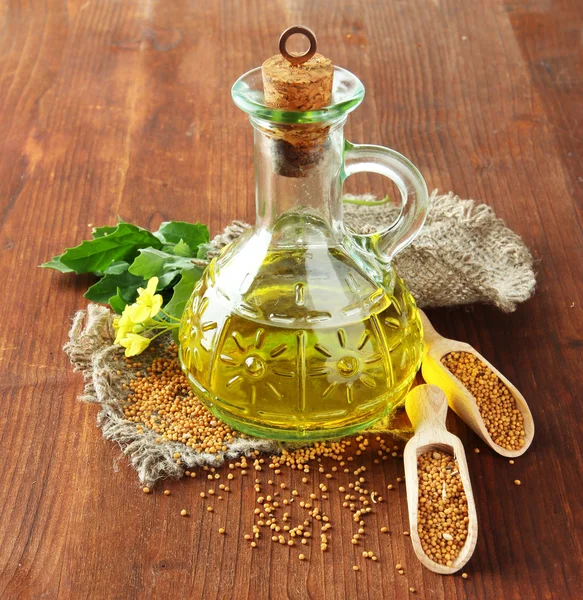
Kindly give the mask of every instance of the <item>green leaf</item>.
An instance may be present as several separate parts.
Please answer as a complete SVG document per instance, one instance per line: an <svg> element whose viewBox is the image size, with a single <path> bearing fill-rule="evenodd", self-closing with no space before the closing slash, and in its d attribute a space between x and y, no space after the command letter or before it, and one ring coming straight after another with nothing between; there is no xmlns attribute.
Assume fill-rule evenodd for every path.
<svg viewBox="0 0 583 600"><path fill-rule="evenodd" d="M189 245L181 239L178 243L175 244L173 248L173 252L176 256L187 257L195 257Z"/></svg>
<svg viewBox="0 0 583 600"><path fill-rule="evenodd" d="M57 270L63 273L70 273L74 271L68 267L61 262L61 255L56 255L52 260L47 262L40 265L40 267L45 268L49 268Z"/></svg>
<svg viewBox="0 0 583 600"><path fill-rule="evenodd" d="M196 258L205 260L206 259L207 259L208 252L213 249L214 249L214 247L212 243L204 243L199 246L197 253Z"/></svg>
<svg viewBox="0 0 583 600"><path fill-rule="evenodd" d="M180 257L154 248L143 248L132 264L129 268L130 273L141 277L146 280L155 277L159 277L158 289L160 290L168 286L180 272L183 269L188 269L194 266L189 258Z"/></svg>
<svg viewBox="0 0 583 600"><path fill-rule="evenodd" d="M192 258L196 257L196 251L193 251L188 244L181 239L178 243L166 243L162 246L161 250L167 253L183 257L188 257Z"/></svg>
<svg viewBox="0 0 583 600"><path fill-rule="evenodd" d="M108 303L110 298L117 293L121 296L126 303L134 302L137 296L137 289L145 284L143 278L132 274L128 272L129 262L121 261L112 264L105 272L102 278L88 289L84 297L95 302Z"/></svg>
<svg viewBox="0 0 583 600"><path fill-rule="evenodd" d="M206 226L199 223L194 224L180 221L171 221L162 223L158 231L154 235L163 242L179 244L183 240L193 251L197 249L200 244L208 242L210 238L208 229Z"/></svg>
<svg viewBox="0 0 583 600"><path fill-rule="evenodd" d="M388 194L384 198L380 200L376 198L372 199L365 199L357 197L343 197L342 200L343 203L356 205L367 206L380 206L392 202Z"/></svg>
<svg viewBox="0 0 583 600"><path fill-rule="evenodd" d="M181 318L186 304L192 293L195 285L202 275L203 269L191 264L191 268L181 270L181 278L174 287L174 293L169 303L164 308L165 311L177 319Z"/></svg>
<svg viewBox="0 0 583 600"><path fill-rule="evenodd" d="M119 223L111 232L91 240L85 241L75 248L67 249L61 257L61 262L67 267L79 274L88 272L105 271L113 262L122 261L132 262L140 248L149 247L160 248L162 244L157 237L145 229L126 223ZM102 231L106 228L98 228Z"/></svg>
<svg viewBox="0 0 583 600"><path fill-rule="evenodd" d="M117 226L117 225L113 226L105 226L93 228L92 233L92 237L95 239L109 235L111 233L116 230Z"/></svg>
<svg viewBox="0 0 583 600"><path fill-rule="evenodd" d="M118 222L116 225L110 226L94 227L92 230L92 237L95 239L107 235L111 233L116 229L118 225L126 222L122 218L118 216Z"/></svg>
<svg viewBox="0 0 583 600"><path fill-rule="evenodd" d="M117 314L121 314L125 308L127 303L125 301L122 297L119 288L116 295L109 298L109 303L111 307Z"/></svg>

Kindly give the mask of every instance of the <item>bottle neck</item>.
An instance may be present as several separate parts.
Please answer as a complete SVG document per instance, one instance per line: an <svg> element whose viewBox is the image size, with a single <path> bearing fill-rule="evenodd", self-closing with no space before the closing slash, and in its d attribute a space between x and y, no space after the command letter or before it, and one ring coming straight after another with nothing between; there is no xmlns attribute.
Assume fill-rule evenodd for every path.
<svg viewBox="0 0 583 600"><path fill-rule="evenodd" d="M310 215L321 222L332 233L341 231L342 217L342 205L341 201L344 140L343 129L345 118L331 122L301 125L287 125L251 118L255 131L256 219L256 228L273 229L279 221L293 215Z"/></svg>

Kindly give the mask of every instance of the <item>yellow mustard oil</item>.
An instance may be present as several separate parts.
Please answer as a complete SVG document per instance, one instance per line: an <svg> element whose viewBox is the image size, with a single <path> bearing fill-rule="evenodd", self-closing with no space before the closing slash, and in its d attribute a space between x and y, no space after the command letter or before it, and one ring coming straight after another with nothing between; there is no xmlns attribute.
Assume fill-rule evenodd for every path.
<svg viewBox="0 0 583 600"><path fill-rule="evenodd" d="M268 250L258 268L252 268L253 252L225 252L208 267L185 308L180 333L180 347L182 366L196 392L214 414L241 432L285 440L323 439L348 434L371 424L395 408L404 398L419 368L422 351L422 326L414 300L399 278L394 275L390 295L362 270L343 249L324 247L308 249L296 248Z"/></svg>

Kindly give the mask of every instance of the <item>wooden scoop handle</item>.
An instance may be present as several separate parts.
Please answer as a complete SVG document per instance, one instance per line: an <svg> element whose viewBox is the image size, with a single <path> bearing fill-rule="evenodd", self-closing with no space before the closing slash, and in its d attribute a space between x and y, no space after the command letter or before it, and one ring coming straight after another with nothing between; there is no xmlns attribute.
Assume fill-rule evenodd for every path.
<svg viewBox="0 0 583 600"><path fill-rule="evenodd" d="M446 429L445 427L448 405L446 396L442 389L435 385L425 384L413 388L406 397L405 404L406 411L416 433L419 429L430 426Z"/></svg>
<svg viewBox="0 0 583 600"><path fill-rule="evenodd" d="M446 339L438 333L433 326L429 320L426 314L420 309L418 309L421 319L423 327L424 336L424 340L427 345L431 346L435 342Z"/></svg>

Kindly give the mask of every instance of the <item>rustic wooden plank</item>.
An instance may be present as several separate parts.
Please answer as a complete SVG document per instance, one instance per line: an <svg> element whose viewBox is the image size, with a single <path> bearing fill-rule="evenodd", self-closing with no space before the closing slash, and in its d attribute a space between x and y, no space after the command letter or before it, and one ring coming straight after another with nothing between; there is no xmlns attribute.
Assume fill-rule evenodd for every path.
<svg viewBox="0 0 583 600"><path fill-rule="evenodd" d="M2 301L0 455L5 458L0 494L0 597L5 598L269 598L405 598L412 584L421 598L581 598L583 508L581 498L583 411L581 404L581 206L581 3L574 0L547 3L542 0L367 2L214 2L70 1L6 2L0 8L0 250L7 277ZM74 310L83 306L88 281L37 270L35 265L88 233L88 224L112 223L117 216L152 227L166 218L200 220L217 232L233 218L254 219L251 128L229 98L231 82L275 51L280 30L299 21L316 30L322 51L360 76L368 89L364 106L350 117L347 134L352 141L387 144L409 156L423 171L429 185L487 202L524 238L539 261L537 296L509 316L485 307L430 312L439 332L471 343L515 382L530 402L537 428L534 447L513 466L489 453L466 427L450 415L450 427L466 444L480 521L480 538L465 581L459 577L441 578L421 568L402 532L408 528L404 490L392 492L377 517L392 529L388 539L370 530L366 542L379 551L379 563L352 572L358 554L348 544L353 525L337 494L329 498L333 540L326 555L311 549L311 560L301 564L289 549L266 541L252 552L240 539L251 529L255 495L251 478L236 480L228 497L209 517L199 493L207 487L201 479L169 484L172 496L142 495L125 461L111 469L119 451L102 440L95 426L96 410L74 400L83 385L60 350ZM402 474L400 462L376 464L366 455L367 475L379 491ZM350 184L362 192L379 180L364 177ZM405 564L406 577L395 574L394 563ZM177 515L184 506L193 515L186 520ZM285 481L299 486L296 472ZM517 476L524 481L519 489L511 483ZM224 524L227 536L215 533Z"/></svg>

